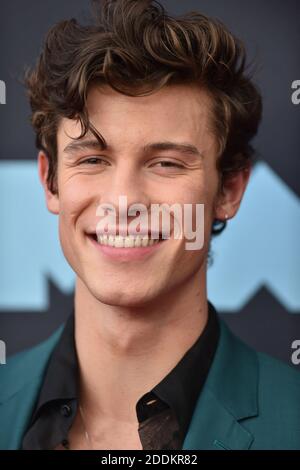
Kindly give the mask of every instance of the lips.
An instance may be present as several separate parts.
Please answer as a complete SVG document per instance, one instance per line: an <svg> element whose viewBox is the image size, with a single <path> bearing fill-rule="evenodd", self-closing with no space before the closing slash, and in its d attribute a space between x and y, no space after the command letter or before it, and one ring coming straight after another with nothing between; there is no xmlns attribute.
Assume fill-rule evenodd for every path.
<svg viewBox="0 0 300 470"><path fill-rule="evenodd" d="M150 256L158 250L160 246L164 245L167 239L151 239L148 235L141 237L143 236L138 235L134 237L107 236L98 236L94 233L86 234L87 237L95 248L104 256L109 259L117 261L133 261L142 260Z"/></svg>

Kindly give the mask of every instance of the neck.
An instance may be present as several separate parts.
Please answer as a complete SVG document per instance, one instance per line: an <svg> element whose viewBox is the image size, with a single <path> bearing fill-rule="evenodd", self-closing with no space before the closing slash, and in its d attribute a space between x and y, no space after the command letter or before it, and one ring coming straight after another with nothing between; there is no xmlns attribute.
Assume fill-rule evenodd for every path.
<svg viewBox="0 0 300 470"><path fill-rule="evenodd" d="M136 421L135 405L139 398L154 387L171 371L197 339L205 327L208 316L205 272L200 272L194 278L174 292L165 295L142 307L127 307L103 304L91 294L81 280L77 280L75 295L75 339L80 371L80 400L89 416L99 416L126 421Z"/></svg>

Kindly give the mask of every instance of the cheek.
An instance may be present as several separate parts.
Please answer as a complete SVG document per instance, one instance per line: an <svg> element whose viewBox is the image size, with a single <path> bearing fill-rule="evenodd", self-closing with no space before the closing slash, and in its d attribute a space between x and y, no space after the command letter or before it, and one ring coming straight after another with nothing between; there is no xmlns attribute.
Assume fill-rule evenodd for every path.
<svg viewBox="0 0 300 470"><path fill-rule="evenodd" d="M214 208L218 192L219 180L219 175L216 168L215 168L210 165L205 175L205 180L203 186L203 199L205 214L205 225L206 229L210 234L210 225L212 221L214 213Z"/></svg>
<svg viewBox="0 0 300 470"><path fill-rule="evenodd" d="M78 245L80 242L80 238L82 235L79 223L80 219L80 215L82 212L82 207L81 202L74 198L63 198L59 215L59 237L62 250L66 259L74 270L77 272L76 267L78 264Z"/></svg>
<svg viewBox="0 0 300 470"><path fill-rule="evenodd" d="M80 183L79 179L76 179L76 183L71 180L65 182L61 187L62 189L60 192L60 216L66 224L70 224L70 228L77 223L77 220L82 213L89 207L93 207L93 199L92 194L88 186Z"/></svg>
<svg viewBox="0 0 300 470"><path fill-rule="evenodd" d="M176 273L176 277L183 279L196 273L197 273L205 261L207 254L207 245L204 237L204 246L200 249L196 247L196 239L188 240L179 240L180 246L177 246L176 254L170 265L171 267L171 277Z"/></svg>
<svg viewBox="0 0 300 470"><path fill-rule="evenodd" d="M184 192L182 192L181 197L182 204L193 204L193 221L196 221L196 204L204 204L205 222L210 219L217 190L217 179L215 175L203 174L198 180L193 182L189 187L186 187Z"/></svg>
<svg viewBox="0 0 300 470"><path fill-rule="evenodd" d="M192 204L192 209L189 208L189 212L187 216L188 223L185 222L185 231L187 223L189 232L192 232L193 236L198 240L202 239L204 244L202 249L193 251L194 250L185 250L187 258L193 257L192 253L197 254L201 257L201 253L207 251L209 244L211 233L211 227L214 216L214 206L218 188L218 176L216 170L210 169L211 170L199 175L198 181L193 180L193 184L185 188L185 191L181 195L181 200L182 204ZM193 244L195 240L189 236L188 244ZM201 204L204 206L197 208L197 204Z"/></svg>

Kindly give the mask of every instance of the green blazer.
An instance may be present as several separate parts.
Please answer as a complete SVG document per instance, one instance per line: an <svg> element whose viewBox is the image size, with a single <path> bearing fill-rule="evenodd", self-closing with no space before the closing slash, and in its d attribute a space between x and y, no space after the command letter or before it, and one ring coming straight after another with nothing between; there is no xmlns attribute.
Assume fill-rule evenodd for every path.
<svg viewBox="0 0 300 470"><path fill-rule="evenodd" d="M196 404L190 425L183 444L183 450L222 449L242 450L247 449L300 449L300 373L293 368L264 354L255 352L231 333L221 319L221 332L219 344L206 382ZM19 449L38 396L50 355L62 332L63 325L49 339L33 348L8 358L7 365L0 365L0 449Z"/></svg>

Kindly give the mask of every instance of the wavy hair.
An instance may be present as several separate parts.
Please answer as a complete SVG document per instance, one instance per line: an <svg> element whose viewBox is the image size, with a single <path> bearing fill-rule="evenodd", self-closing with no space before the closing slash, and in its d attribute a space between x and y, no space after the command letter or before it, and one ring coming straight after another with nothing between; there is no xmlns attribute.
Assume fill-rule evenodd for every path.
<svg viewBox="0 0 300 470"><path fill-rule="evenodd" d="M57 132L61 117L80 120L82 132L78 138L83 137L89 130L102 142L102 136L89 121L86 105L87 94L92 84L107 84L117 91L130 96L141 96L150 94L169 84L196 83L205 88L212 99L212 124L219 146L219 155L217 163L221 184L228 175L246 168L251 164L254 150L250 142L257 131L262 112L261 95L246 73L246 56L243 44L219 21L208 17L198 12L190 12L178 17L171 17L159 2L148 0L93 0L92 5L93 18L89 25L80 25L75 18L57 23L47 33L41 53L35 66L26 70L24 79L32 111L31 120L36 136L36 147L45 152L49 160L48 185L52 192L57 192ZM220 233L226 227L226 222L216 220L212 228L212 234Z"/></svg>

